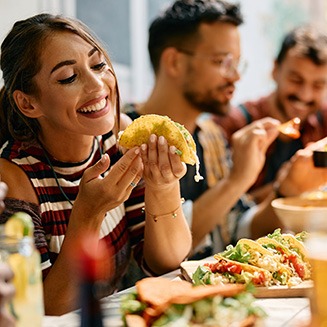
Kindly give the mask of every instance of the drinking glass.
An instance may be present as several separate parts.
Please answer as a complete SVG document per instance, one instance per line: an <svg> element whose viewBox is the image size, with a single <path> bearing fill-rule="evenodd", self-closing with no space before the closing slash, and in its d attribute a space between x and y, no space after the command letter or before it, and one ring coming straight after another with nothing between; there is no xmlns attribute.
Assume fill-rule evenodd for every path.
<svg viewBox="0 0 327 327"><path fill-rule="evenodd" d="M15 287L16 291L14 298L9 304L9 309L16 319L16 323L17 327L23 327L30 326L41 327L44 313L42 279L40 261L40 255L35 247L33 238L27 236L20 238L10 237L3 234L0 237L0 260L8 263L13 271L14 275L13 283Z"/></svg>
<svg viewBox="0 0 327 327"><path fill-rule="evenodd" d="M305 243L308 250L309 257L312 267L312 273L314 285L312 292L310 295L310 301L312 317L312 322L311 326L318 327L327 327L327 217L318 217L312 217L308 223L307 231L310 233Z"/></svg>

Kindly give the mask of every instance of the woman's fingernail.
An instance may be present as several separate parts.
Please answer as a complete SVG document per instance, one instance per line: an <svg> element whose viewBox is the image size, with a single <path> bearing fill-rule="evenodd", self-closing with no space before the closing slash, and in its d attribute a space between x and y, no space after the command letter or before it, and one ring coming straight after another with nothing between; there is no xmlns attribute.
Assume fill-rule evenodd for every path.
<svg viewBox="0 0 327 327"><path fill-rule="evenodd" d="M146 151L147 147L147 145L146 144L142 144L141 146L141 150L144 151Z"/></svg>
<svg viewBox="0 0 327 327"><path fill-rule="evenodd" d="M171 154L175 154L176 152L176 147L175 146L171 146L170 145L169 150Z"/></svg>
<svg viewBox="0 0 327 327"><path fill-rule="evenodd" d="M161 145L163 145L165 141L165 140L163 136L159 136L158 143Z"/></svg>
<svg viewBox="0 0 327 327"><path fill-rule="evenodd" d="M140 149L138 147L135 151L135 154L139 155L138 154L140 153Z"/></svg>
<svg viewBox="0 0 327 327"><path fill-rule="evenodd" d="M155 142L156 138L156 135L152 134L150 136L150 142L153 142L151 143Z"/></svg>

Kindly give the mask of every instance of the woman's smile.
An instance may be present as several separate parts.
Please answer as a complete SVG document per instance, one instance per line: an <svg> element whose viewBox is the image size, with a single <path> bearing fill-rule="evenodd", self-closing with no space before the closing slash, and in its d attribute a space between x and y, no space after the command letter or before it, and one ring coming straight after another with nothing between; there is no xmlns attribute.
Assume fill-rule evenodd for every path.
<svg viewBox="0 0 327 327"><path fill-rule="evenodd" d="M107 97L103 98L99 101L95 103L88 105L84 106L76 111L80 114L87 115L87 117L91 118L95 118L100 117L106 114L110 111L110 107L108 102L108 98Z"/></svg>

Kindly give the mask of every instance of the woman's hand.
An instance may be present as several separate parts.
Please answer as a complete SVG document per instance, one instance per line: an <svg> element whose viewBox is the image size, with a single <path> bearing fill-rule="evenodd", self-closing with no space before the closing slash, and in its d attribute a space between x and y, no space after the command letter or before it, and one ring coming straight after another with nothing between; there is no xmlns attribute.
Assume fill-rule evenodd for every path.
<svg viewBox="0 0 327 327"><path fill-rule="evenodd" d="M163 136L158 137L153 134L150 137L148 144L141 145L141 156L144 166L143 177L147 187L151 187L153 189L165 189L170 187L176 183L186 172L186 165L180 161L180 157L176 153L176 146L169 146L166 140Z"/></svg>
<svg viewBox="0 0 327 327"><path fill-rule="evenodd" d="M143 167L139 148L134 148L127 151L125 155L114 165L109 170L105 177L100 176L107 171L110 164L110 159L108 155L104 154L101 160L85 171L82 178L78 195L74 205L78 203L84 207L93 215L99 213L105 214L108 211L115 208L128 199L134 186L139 182L142 176Z"/></svg>

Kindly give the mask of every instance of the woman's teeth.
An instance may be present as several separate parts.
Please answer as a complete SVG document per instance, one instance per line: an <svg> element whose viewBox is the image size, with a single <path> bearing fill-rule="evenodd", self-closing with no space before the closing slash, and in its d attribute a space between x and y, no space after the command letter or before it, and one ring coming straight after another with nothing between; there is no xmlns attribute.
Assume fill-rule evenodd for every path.
<svg viewBox="0 0 327 327"><path fill-rule="evenodd" d="M99 111L103 109L105 107L106 103L106 99L104 98L99 102L93 105L92 105L85 107L82 108L78 110L80 112L87 113Z"/></svg>

